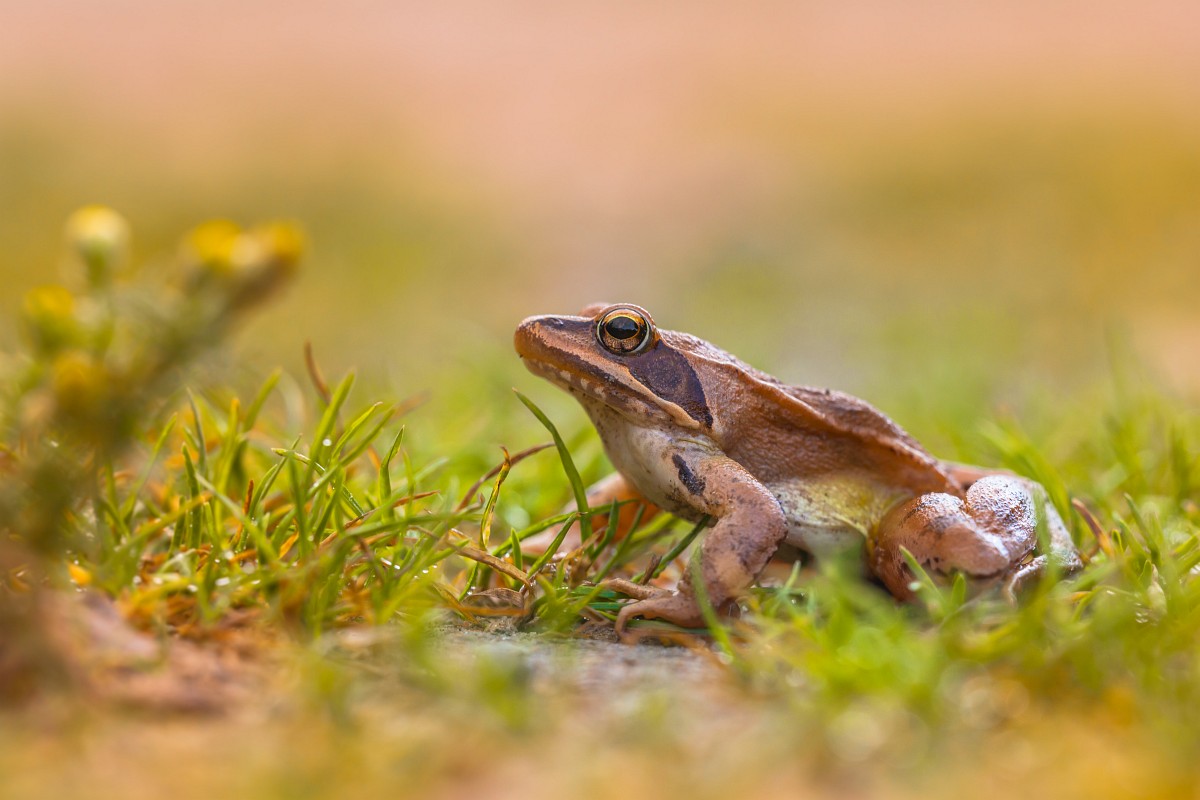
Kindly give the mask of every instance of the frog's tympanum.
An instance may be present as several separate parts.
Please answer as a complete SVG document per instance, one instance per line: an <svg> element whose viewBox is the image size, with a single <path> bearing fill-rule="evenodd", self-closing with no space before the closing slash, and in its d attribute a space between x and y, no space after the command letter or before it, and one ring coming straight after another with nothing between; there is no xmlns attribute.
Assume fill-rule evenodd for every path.
<svg viewBox="0 0 1200 800"><path fill-rule="evenodd" d="M707 597L720 613L735 613L738 600L784 542L819 556L848 547L862 547L867 567L897 598L910 599L913 577L902 552L906 549L934 580L945 581L959 571L975 584L1000 584L1007 592L1043 571L1051 559L1067 572L1079 568L1079 556L1063 523L1039 484L1013 475L940 461L874 407L859 399L833 390L786 385L706 342L687 334L659 329L645 309L629 304L587 307L579 316L535 316L522 321L515 334L515 347L529 369L573 394L586 409L617 472L589 493L592 505L636 497L688 520L713 519L690 573L702 579ZM672 591L641 590L641 599L622 608L616 627L622 635L631 617L660 618L690 628L704 625L691 577ZM1038 545L1039 514L1048 534L1044 553Z"/></svg>

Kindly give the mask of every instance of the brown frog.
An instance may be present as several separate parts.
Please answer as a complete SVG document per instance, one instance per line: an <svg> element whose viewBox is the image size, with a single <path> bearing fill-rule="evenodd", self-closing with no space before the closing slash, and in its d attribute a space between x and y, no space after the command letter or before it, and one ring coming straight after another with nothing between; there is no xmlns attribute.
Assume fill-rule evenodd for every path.
<svg viewBox="0 0 1200 800"><path fill-rule="evenodd" d="M593 504L636 497L691 521L710 516L714 523L697 552L691 573L702 577L706 595L720 613L736 613L737 601L784 542L819 556L849 547L863 548L867 567L898 599L911 599L913 576L903 556L905 548L933 578L943 582L959 571L975 583L1000 584L1009 592L1043 571L1050 559L1069 572L1080 567L1079 555L1063 522L1039 484L1018 476L938 460L880 411L858 398L828 389L788 386L695 336L657 328L647 310L630 304L588 306L579 316L533 316L522 322L515 332L515 348L529 369L576 396L589 415L617 472L589 492ZM687 627L701 627L704 621L689 578L672 591L625 585L639 600L622 607L616 629L623 636L630 618L660 618ZM1039 512L1049 534L1046 553L1038 550Z"/></svg>

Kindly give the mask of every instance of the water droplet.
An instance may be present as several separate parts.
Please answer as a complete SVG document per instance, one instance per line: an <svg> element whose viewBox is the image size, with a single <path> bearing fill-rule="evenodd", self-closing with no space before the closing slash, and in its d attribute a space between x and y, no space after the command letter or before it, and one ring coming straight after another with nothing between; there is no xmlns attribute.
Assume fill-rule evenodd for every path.
<svg viewBox="0 0 1200 800"><path fill-rule="evenodd" d="M328 447L332 446L333 443L331 439L332 438L326 438L322 440L322 445Z"/></svg>
<svg viewBox="0 0 1200 800"><path fill-rule="evenodd" d="M215 580L215 585L221 587L229 585L231 583L231 579L228 577L222 577Z"/></svg>

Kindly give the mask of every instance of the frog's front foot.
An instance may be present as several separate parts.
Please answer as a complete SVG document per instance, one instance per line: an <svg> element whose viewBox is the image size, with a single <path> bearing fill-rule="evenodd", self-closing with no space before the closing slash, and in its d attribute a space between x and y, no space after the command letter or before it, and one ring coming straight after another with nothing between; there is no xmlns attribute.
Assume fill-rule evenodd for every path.
<svg viewBox="0 0 1200 800"><path fill-rule="evenodd" d="M670 591L656 587L633 582L625 579L611 578L603 581L599 584L600 588L613 591L638 600L647 600Z"/></svg>
<svg viewBox="0 0 1200 800"><path fill-rule="evenodd" d="M635 643L639 637L630 633L628 627L630 621L637 616L643 619L661 619L685 628L704 628L705 620L697 605L695 599L679 591L663 590L653 596L625 605L618 614L614 630L623 643Z"/></svg>
<svg viewBox="0 0 1200 800"><path fill-rule="evenodd" d="M619 611L615 625L615 631L623 643L635 643L639 637L631 633L628 627L631 620L636 617L647 619L661 619L686 628L703 628L705 621L694 598L688 593L648 586L621 579L610 579L601 583L602 587L636 599L627 604Z"/></svg>

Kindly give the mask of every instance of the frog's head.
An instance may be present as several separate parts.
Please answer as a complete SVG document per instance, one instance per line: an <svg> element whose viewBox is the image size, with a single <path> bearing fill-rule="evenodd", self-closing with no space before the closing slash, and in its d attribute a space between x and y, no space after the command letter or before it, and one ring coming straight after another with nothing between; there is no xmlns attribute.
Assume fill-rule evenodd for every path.
<svg viewBox="0 0 1200 800"><path fill-rule="evenodd" d="M712 428L713 419L699 374L702 364L693 351L700 341L679 333L657 329L649 312L633 304L595 305L587 306L578 316L534 316L519 324L514 337L515 348L528 368L579 398L587 406L594 403L606 406L636 421L649 419L670 422L692 429Z"/></svg>

